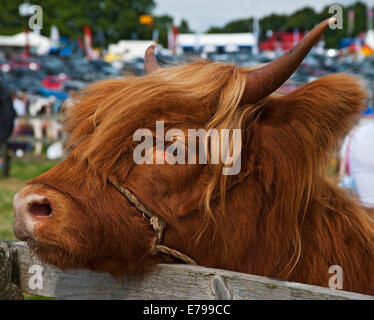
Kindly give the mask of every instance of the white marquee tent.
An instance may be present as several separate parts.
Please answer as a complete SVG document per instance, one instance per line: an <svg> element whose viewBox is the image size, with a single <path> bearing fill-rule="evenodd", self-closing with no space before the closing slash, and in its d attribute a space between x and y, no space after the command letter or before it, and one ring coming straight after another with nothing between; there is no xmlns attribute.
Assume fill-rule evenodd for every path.
<svg viewBox="0 0 374 320"><path fill-rule="evenodd" d="M156 43L154 41L132 40L120 40L118 43L114 44L110 44L108 48L108 51L112 54L122 55L124 60L127 61L140 57L144 57L145 50L151 45Z"/></svg>
<svg viewBox="0 0 374 320"><path fill-rule="evenodd" d="M30 48L35 48L37 54L41 54L40 55L48 53L50 49L50 39L39 34L34 32L29 32L27 36L25 32L24 32L11 36L0 36L0 47L26 47L27 41L28 41Z"/></svg>
<svg viewBox="0 0 374 320"><path fill-rule="evenodd" d="M236 33L234 34L179 34L177 37L177 45L178 49L189 49L189 50L197 48L206 52L216 51L217 48L223 48L227 51L231 52L233 51L237 51L241 48L253 48L256 42L255 36L251 33Z"/></svg>

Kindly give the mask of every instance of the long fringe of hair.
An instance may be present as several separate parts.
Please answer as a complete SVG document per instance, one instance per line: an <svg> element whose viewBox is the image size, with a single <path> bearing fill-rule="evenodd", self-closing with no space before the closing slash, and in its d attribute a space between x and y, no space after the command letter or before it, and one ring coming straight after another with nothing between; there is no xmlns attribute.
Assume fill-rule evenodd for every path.
<svg viewBox="0 0 374 320"><path fill-rule="evenodd" d="M141 125L146 127L154 125L155 121L165 118L169 115L173 118L186 123L194 123L197 119L204 122L205 129L230 129L244 129L244 124L248 118L255 114L256 106L241 106L240 102L245 88L247 69L242 69L230 64L197 61L189 64L161 70L153 74L142 77L137 77L100 81L89 86L74 96L71 102L74 106L68 110L65 122L67 130L70 134L68 145L83 167L87 165L98 170L97 174L104 179L117 167L118 160L125 154L132 150L134 143L132 139L133 134ZM203 229L208 225L210 220L214 220L214 214L211 209L211 201L214 195L219 191L222 206L225 207L225 197L228 181L228 176L222 175L223 164L221 160L218 165L210 165L212 176L204 193L202 205L208 218ZM182 104L186 102L195 105L196 111L205 114L201 116L183 114ZM230 133L229 149L233 151L233 139Z"/></svg>

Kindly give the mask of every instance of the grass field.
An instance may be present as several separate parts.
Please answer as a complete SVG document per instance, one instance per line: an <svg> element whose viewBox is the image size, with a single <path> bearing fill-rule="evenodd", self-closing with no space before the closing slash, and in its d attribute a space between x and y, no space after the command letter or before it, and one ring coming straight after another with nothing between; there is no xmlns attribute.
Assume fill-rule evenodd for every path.
<svg viewBox="0 0 374 320"><path fill-rule="evenodd" d="M15 239L13 232L13 213L12 204L13 198L16 193L25 183L27 181L39 175L53 167L58 162L53 162L44 160L31 162L18 159L12 159L11 165L10 178L5 178L0 176L0 238L5 239Z"/></svg>

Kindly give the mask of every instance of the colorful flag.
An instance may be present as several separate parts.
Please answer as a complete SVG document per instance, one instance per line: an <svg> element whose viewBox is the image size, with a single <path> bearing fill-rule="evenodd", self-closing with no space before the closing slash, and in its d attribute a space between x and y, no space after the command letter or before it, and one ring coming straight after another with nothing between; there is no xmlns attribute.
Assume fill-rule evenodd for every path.
<svg viewBox="0 0 374 320"><path fill-rule="evenodd" d="M253 55L257 55L258 53L258 43L260 31L259 19L255 18L253 20L253 29L254 43L252 50Z"/></svg>
<svg viewBox="0 0 374 320"><path fill-rule="evenodd" d="M294 28L293 33L293 46L295 46L298 42L300 39L299 30L298 28Z"/></svg>
<svg viewBox="0 0 374 320"><path fill-rule="evenodd" d="M87 25L85 25L84 28L84 44L87 58L92 60L93 56L92 39L92 35L90 27Z"/></svg>
<svg viewBox="0 0 374 320"><path fill-rule="evenodd" d="M59 31L57 27L58 26L52 25L51 28L50 34L51 48L53 49L57 49L59 46L60 36Z"/></svg>
<svg viewBox="0 0 374 320"><path fill-rule="evenodd" d="M373 18L373 9L369 7L368 6L367 13L367 30L372 30L373 28L372 22Z"/></svg>
<svg viewBox="0 0 374 320"><path fill-rule="evenodd" d="M175 56L176 53L176 48L178 32L178 27L177 27L174 25L169 29L168 34L168 49L172 51Z"/></svg>
<svg viewBox="0 0 374 320"><path fill-rule="evenodd" d="M353 32L354 26L355 14L354 10L349 10L348 15L348 36L351 36Z"/></svg>
<svg viewBox="0 0 374 320"><path fill-rule="evenodd" d="M153 32L152 36L152 40L157 43L158 43L159 37L159 31L158 29L154 29Z"/></svg>

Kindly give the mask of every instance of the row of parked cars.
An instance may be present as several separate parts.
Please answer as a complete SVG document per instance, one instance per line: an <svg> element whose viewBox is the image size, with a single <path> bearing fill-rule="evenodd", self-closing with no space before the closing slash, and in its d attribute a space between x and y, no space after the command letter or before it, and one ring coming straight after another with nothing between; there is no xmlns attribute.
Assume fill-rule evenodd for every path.
<svg viewBox="0 0 374 320"><path fill-rule="evenodd" d="M20 91L49 97L54 96L58 99L64 100L70 95L71 91L79 90L94 81L111 78L117 78L130 73L140 75L144 73L144 59L140 57L126 63L121 63L119 68L117 63L110 64L101 59L89 61L82 54L74 54L64 57L50 55L26 58L17 56L6 59L0 59L0 71L4 80L10 89L15 92ZM311 53L294 74L291 79L300 84L311 81L326 74L337 72L346 72L360 75L370 83L374 83L374 56L359 61L353 56L329 56L325 54L315 54ZM242 67L251 67L268 62L275 58L278 54L264 52L254 56L249 52L241 52L239 53L212 53L204 57L211 60L234 63ZM160 64L171 64L193 60L192 56L185 55L177 58L158 56Z"/></svg>
<svg viewBox="0 0 374 320"><path fill-rule="evenodd" d="M90 61L81 56L71 56L66 58L62 58L58 56L50 55L30 58L18 57L12 57L6 60L4 59L0 60L0 68L3 78L11 90L16 91L24 91L32 94L53 95L59 98L66 96L71 89L78 90L93 81L108 78L121 77L121 71L115 68L110 64L102 60Z"/></svg>
<svg viewBox="0 0 374 320"><path fill-rule="evenodd" d="M111 78L117 78L127 74L133 74L140 75L144 73L144 58L137 58L132 61L121 63L119 69L117 64L112 64L100 59L90 61L80 54L70 55L71 56L62 57L55 55L50 55L26 58L24 57L11 57L8 59L0 59L0 71L3 78L11 90L16 91L24 91L31 94L53 95L59 98L67 96L70 90L78 90L90 83L99 80Z"/></svg>
<svg viewBox="0 0 374 320"><path fill-rule="evenodd" d="M54 96L59 99L65 99L71 90L78 90L90 83L99 80L111 78L117 78L129 74L141 75L144 74L144 59L140 57L130 61L112 64L100 59L90 61L80 54L72 54L72 55L61 57L57 55L49 55L34 57L27 57L14 56L7 59L0 59L0 71L3 79L11 90L15 92L20 91L26 92L30 94L39 94L45 96ZM159 57L161 64L165 64L176 61L175 59L166 57Z"/></svg>

